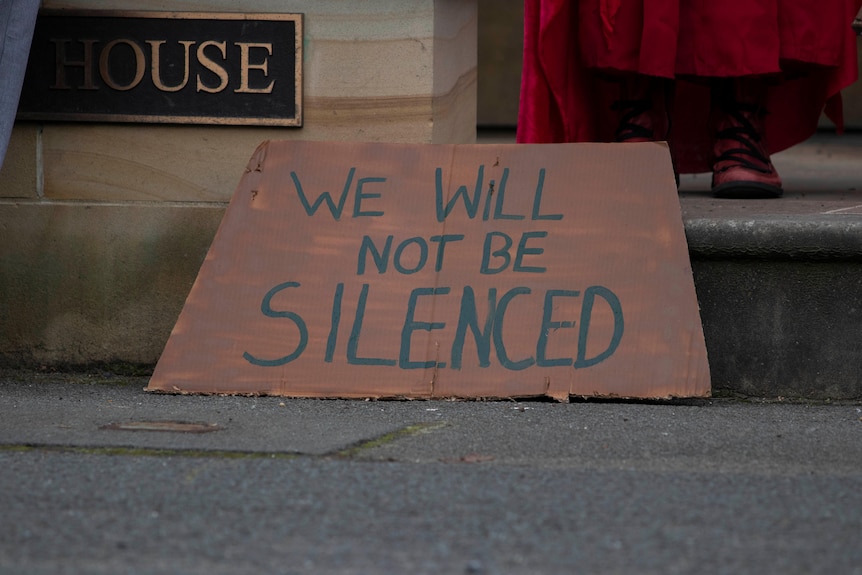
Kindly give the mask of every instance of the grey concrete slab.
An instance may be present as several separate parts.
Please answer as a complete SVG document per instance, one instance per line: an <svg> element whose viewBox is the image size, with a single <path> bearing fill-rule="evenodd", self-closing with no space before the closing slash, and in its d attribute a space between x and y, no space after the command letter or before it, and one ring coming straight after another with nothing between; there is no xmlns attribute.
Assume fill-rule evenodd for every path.
<svg viewBox="0 0 862 575"><path fill-rule="evenodd" d="M538 573L862 573L862 403L818 404L708 400L668 403L598 403L286 400L279 398L155 395L143 391L144 378L97 374L38 373L6 370L0 378L0 573L176 574L313 573L356 574L397 573L533 574ZM211 422L224 427L219 431L201 434L106 431L102 424L148 419ZM235 458L221 450L237 449L268 455L302 453L296 456ZM135 446L167 449L163 452L135 450ZM116 445L131 447L124 450L98 449Z"/></svg>
<svg viewBox="0 0 862 575"><path fill-rule="evenodd" d="M724 255L730 257L834 257L858 259L861 252L862 216L862 133L839 135L822 131L804 143L774 155L773 160L784 181L785 194L783 198L763 200L730 200L713 198L710 193L711 174L682 175L680 185L680 203L692 257Z"/></svg>
<svg viewBox="0 0 862 575"><path fill-rule="evenodd" d="M357 401L293 400L271 397L199 396L156 394L143 391L148 379L60 374L42 374L22 381L20 372L5 371L0 377L0 444L103 447L118 446L152 449L229 451L310 454L333 453L361 442L396 431L411 421L410 415L388 408L387 404ZM185 422L215 425L217 430L200 433L103 429L114 424L126 425L140 422Z"/></svg>
<svg viewBox="0 0 862 575"><path fill-rule="evenodd" d="M141 458L45 452L0 452L0 572L47 574L262 574L521 574L626 573L665 574L862 573L862 476L829 473L773 475L676 470L662 471L538 468L476 464L373 463L315 458L230 460L148 457Z"/></svg>
<svg viewBox="0 0 862 575"><path fill-rule="evenodd" d="M814 473L827 469L832 473L862 474L862 407L850 404L839 406L749 403L710 399L695 405L669 404L574 403L570 404L529 403L443 404L427 408L433 411L426 419L446 422L433 430L363 451L358 457L380 460L415 462L485 463L534 467L581 469L779 474Z"/></svg>
<svg viewBox="0 0 862 575"><path fill-rule="evenodd" d="M807 141L772 156L772 160L784 183L785 196L777 200L730 200L714 199L708 194L711 181L711 174L694 174L681 176L680 187L684 217L713 217L771 215L812 215L845 213L862 214L862 132L850 132L840 135L827 130L817 133Z"/></svg>
<svg viewBox="0 0 862 575"><path fill-rule="evenodd" d="M684 220L707 218L724 219L747 219L764 217L825 216L847 214L862 215L862 131L853 131L839 135L828 129L823 129L804 142L772 156L773 161L784 182L785 194L782 199L749 200L717 199L710 196L711 174L682 174L680 180L680 201ZM514 132L505 130L479 130L477 143L514 143Z"/></svg>
<svg viewBox="0 0 862 575"><path fill-rule="evenodd" d="M699 233L702 228L718 228L730 244L745 239L752 229L761 226L775 228L786 227L789 233L795 234L801 229L829 227L854 227L859 224L862 213L862 131L853 131L838 135L828 128L816 133L808 140L772 156L773 161L783 180L785 195L779 199L746 200L713 198L710 193L711 173L681 175L679 191L681 209L687 231ZM478 133L478 143L512 143L515 139L514 132L505 130L485 130Z"/></svg>
<svg viewBox="0 0 862 575"><path fill-rule="evenodd" d="M143 391L146 377L128 378L107 375L43 374L8 370L0 376L0 444L97 447L122 446L153 449L234 451L342 456L361 459L426 463L483 463L552 468L657 470L777 473L809 473L823 469L844 473L862 473L862 403L812 404L789 402L741 402L727 399L695 400L666 403L387 401L316 400L269 397L209 396L155 394ZM126 425L137 422L188 422L216 425L219 429L205 433L104 429L115 424Z"/></svg>

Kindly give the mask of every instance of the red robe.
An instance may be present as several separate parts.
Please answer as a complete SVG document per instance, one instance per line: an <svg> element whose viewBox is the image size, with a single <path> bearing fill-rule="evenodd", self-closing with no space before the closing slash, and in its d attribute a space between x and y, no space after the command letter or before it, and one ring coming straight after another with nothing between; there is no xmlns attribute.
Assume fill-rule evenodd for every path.
<svg viewBox="0 0 862 575"><path fill-rule="evenodd" d="M851 26L862 0L723 0L525 0L524 54L517 141L526 143L612 141L618 119L609 106L618 98L619 83L609 80L609 72L631 72L677 79L672 118L671 145L677 169L684 174L711 170L712 138L709 109L710 91L706 78L763 75L775 80L767 95L766 140L772 153L788 148L813 135L823 109L841 131L843 124L840 90L854 82L857 76L856 38Z"/></svg>

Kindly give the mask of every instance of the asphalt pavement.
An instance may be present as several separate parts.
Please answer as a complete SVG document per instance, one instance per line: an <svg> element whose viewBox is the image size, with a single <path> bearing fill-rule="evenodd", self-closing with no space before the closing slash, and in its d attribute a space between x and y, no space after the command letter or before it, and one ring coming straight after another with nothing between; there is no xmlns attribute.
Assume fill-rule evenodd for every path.
<svg viewBox="0 0 862 575"><path fill-rule="evenodd" d="M308 400L267 397L166 395L144 392L148 377L119 375L102 370L80 373L0 369L0 574L208 574L281 573L386 574L703 573L862 574L862 402L810 402L750 397L657 402L437 401ZM858 195L862 134L840 139L821 134L775 158L788 192L781 201L731 202L710 198L708 175L683 176L680 203L689 228L696 231L713 221L744 222L769 218L837 225L862 212Z"/></svg>
<svg viewBox="0 0 862 575"><path fill-rule="evenodd" d="M116 375L108 372L74 373L4 370L0 380L0 573L862 573L862 404L725 398L668 402L424 401L307 400L272 397L164 395L144 391L148 378Z"/></svg>

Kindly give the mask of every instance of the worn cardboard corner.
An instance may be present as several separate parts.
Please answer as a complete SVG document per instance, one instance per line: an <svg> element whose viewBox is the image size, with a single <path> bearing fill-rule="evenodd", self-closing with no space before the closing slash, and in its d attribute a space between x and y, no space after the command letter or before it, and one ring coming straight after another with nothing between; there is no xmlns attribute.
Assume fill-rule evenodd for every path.
<svg viewBox="0 0 862 575"><path fill-rule="evenodd" d="M708 396L710 389L708 362L668 147L654 144L434 145L278 141L262 143L252 156L147 389L168 392L266 394L300 397L490 398L548 396L562 401L573 396L652 398Z"/></svg>

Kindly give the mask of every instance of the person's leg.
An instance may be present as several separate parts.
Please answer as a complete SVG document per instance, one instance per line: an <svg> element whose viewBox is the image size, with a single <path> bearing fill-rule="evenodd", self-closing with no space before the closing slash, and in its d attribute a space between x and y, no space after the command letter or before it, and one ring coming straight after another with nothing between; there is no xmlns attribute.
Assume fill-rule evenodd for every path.
<svg viewBox="0 0 862 575"><path fill-rule="evenodd" d="M671 117L674 89L674 80L653 77L637 74L628 74L618 81L620 98L613 103L612 108L620 115L613 140L620 143L633 142L668 141L671 137ZM679 185L679 173L674 166L674 174L677 185Z"/></svg>
<svg viewBox="0 0 862 575"><path fill-rule="evenodd" d="M764 128L764 120L768 111L765 105L768 86L767 80L762 77L740 77L713 81L712 112L716 121L712 189L714 196L728 198L774 198L783 195L782 182L770 159Z"/></svg>
<svg viewBox="0 0 862 575"><path fill-rule="evenodd" d="M0 5L0 168L2 166L16 114L36 18L40 2L36 0L1 0Z"/></svg>
<svg viewBox="0 0 862 575"><path fill-rule="evenodd" d="M619 122L615 134L615 142L637 142L667 140L670 135L670 113L672 105L673 81L662 78L657 78L633 73L626 75L619 80L620 88L620 99L613 103L611 107L619 113Z"/></svg>

